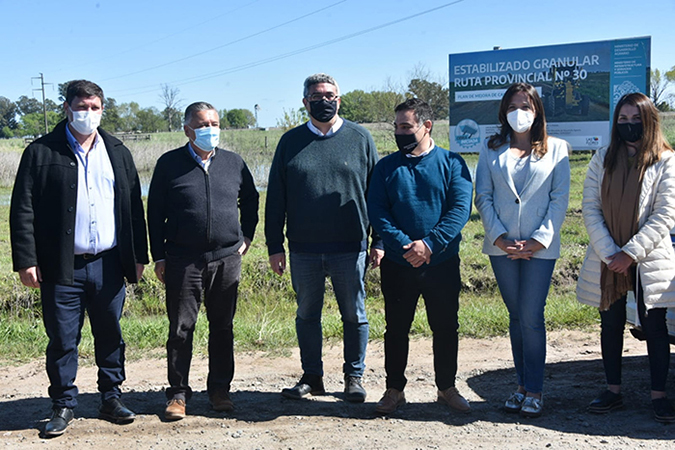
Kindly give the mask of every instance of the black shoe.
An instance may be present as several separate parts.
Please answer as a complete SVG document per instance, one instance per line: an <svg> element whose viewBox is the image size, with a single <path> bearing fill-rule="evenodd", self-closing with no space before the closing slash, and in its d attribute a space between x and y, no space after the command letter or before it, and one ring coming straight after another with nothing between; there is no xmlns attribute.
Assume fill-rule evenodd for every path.
<svg viewBox="0 0 675 450"><path fill-rule="evenodd" d="M653 399L652 402L656 422L665 423L675 423L675 411L672 405L668 399L664 397L665 398Z"/></svg>
<svg viewBox="0 0 675 450"><path fill-rule="evenodd" d="M361 377L345 375L345 380L345 389L344 387L345 398L348 402L361 403L365 401L366 397L366 392L361 383Z"/></svg>
<svg viewBox="0 0 675 450"><path fill-rule="evenodd" d="M125 424L133 422L135 418L135 414L125 406L119 398L113 398L103 402L99 410L99 418L118 424Z"/></svg>
<svg viewBox="0 0 675 450"><path fill-rule="evenodd" d="M597 414L602 414L610 412L612 410L623 407L623 398L621 393L614 393L608 390L605 390L595 399L589 404L588 409L589 412Z"/></svg>
<svg viewBox="0 0 675 450"><path fill-rule="evenodd" d="M324 395L325 393L322 377L317 375L311 375L305 374L293 388L283 388L281 394L285 397L291 399L300 399L309 394L314 395Z"/></svg>
<svg viewBox="0 0 675 450"><path fill-rule="evenodd" d="M53 407L51 419L47 423L44 430L44 434L49 437L59 436L63 434L67 427L74 417L73 409L65 407Z"/></svg>

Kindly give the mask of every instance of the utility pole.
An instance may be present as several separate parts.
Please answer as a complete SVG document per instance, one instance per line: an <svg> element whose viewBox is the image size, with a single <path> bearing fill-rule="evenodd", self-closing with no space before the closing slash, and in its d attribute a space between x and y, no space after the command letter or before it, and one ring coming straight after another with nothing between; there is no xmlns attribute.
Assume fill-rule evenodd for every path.
<svg viewBox="0 0 675 450"><path fill-rule="evenodd" d="M262 108L258 105L260 104L255 104L254 109L255 114L255 118L256 124L255 123L256 128L259 128L258 121L258 111Z"/></svg>
<svg viewBox="0 0 675 450"><path fill-rule="evenodd" d="M44 80L43 73L40 73L40 77L32 77L31 80L35 79L39 79L41 84L40 88L34 88L33 91L42 91L42 99L43 111L45 130L45 134L48 134L49 131L47 114L46 103L45 89L45 85L52 85L52 83L45 83Z"/></svg>

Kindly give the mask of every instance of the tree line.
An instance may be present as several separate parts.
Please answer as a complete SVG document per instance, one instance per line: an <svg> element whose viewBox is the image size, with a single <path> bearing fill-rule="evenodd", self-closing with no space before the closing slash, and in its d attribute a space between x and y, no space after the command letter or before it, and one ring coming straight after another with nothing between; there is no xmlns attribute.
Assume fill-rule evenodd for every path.
<svg viewBox="0 0 675 450"><path fill-rule="evenodd" d="M141 107L137 102L119 103L112 97L105 97L101 126L106 130L117 133L152 133L162 131L174 131L182 128L183 102L178 96L180 91L167 85L162 85L162 91L159 96L164 105L162 110L155 107ZM16 102L0 95L0 138L38 136L45 133L44 108L46 112L49 130L66 116L63 108L68 82L58 84L59 104L47 98L45 104L34 98L21 96ZM255 126L256 122L254 115L249 109L219 110L221 128L246 128Z"/></svg>
<svg viewBox="0 0 675 450"><path fill-rule="evenodd" d="M409 98L420 98L432 106L436 120L449 119L449 87L445 79L435 79L423 65L416 65L409 74L408 80L403 86L388 82L384 88L370 91L354 90L341 95L340 117L359 123L393 122L395 106ZM162 84L159 96L164 108L142 107L137 102L119 103L111 97L105 99L101 126L105 129L116 133L129 132L151 133L161 131L174 131L181 128L184 103L177 88ZM38 99L22 96L14 102L0 95L0 138L38 136L44 133L43 105ZM675 104L675 95L671 92L675 83L675 65L670 70L661 72L658 68L651 71L650 96L660 111L673 111ZM247 109L219 110L221 128L249 128L257 125L254 113ZM50 129L66 116L62 106L68 82L58 85L60 103L47 99L44 106ZM277 126L287 130L308 121L306 109L283 111L283 117L277 119Z"/></svg>

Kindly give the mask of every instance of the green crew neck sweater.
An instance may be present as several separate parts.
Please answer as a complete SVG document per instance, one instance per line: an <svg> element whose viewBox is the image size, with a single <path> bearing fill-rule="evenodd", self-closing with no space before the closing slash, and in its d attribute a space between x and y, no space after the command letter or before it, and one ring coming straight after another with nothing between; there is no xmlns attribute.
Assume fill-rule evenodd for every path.
<svg viewBox="0 0 675 450"><path fill-rule="evenodd" d="M363 250L368 236L369 225L366 206L366 194L369 181L378 157L372 136L365 128L346 120L337 132L329 136L318 136L304 124L285 133L278 144L270 171L265 212L265 232L269 255L284 252L284 225L291 251L315 253L331 253Z"/></svg>

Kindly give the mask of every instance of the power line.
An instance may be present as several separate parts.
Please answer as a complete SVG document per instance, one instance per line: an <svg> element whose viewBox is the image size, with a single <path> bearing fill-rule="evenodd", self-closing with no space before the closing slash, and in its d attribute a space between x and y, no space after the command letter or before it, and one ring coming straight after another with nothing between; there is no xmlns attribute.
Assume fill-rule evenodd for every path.
<svg viewBox="0 0 675 450"><path fill-rule="evenodd" d="M206 54L257 36L282 27L318 13L338 5L347 1L348 0L342 0L325 7L303 15L282 23L255 33L242 37L221 45L181 58L148 68L125 74L101 80L103 82L122 78L146 72L160 68Z"/></svg>
<svg viewBox="0 0 675 450"><path fill-rule="evenodd" d="M462 2L465 0L456 0L415 14L414 14L392 21L363 30L345 35L337 38L289 52L271 57L210 73L198 76L177 80L170 84L180 86L206 80L252 68L280 60L343 41L404 22ZM146 85L146 86L118 91L119 92L140 90L153 87L153 89L121 95L120 97L143 94L159 90L153 85Z"/></svg>
<svg viewBox="0 0 675 450"><path fill-rule="evenodd" d="M199 23L187 27L174 33L166 35L153 41L147 42L142 45L138 45L113 55L107 55L97 60L93 61L89 60L77 66L68 66L68 69L73 69L92 65L104 61L108 62L113 58L124 55L133 51L142 49L175 36L191 31L205 24L221 18L260 1L261 0L254 0L250 2L227 11L221 14Z"/></svg>

